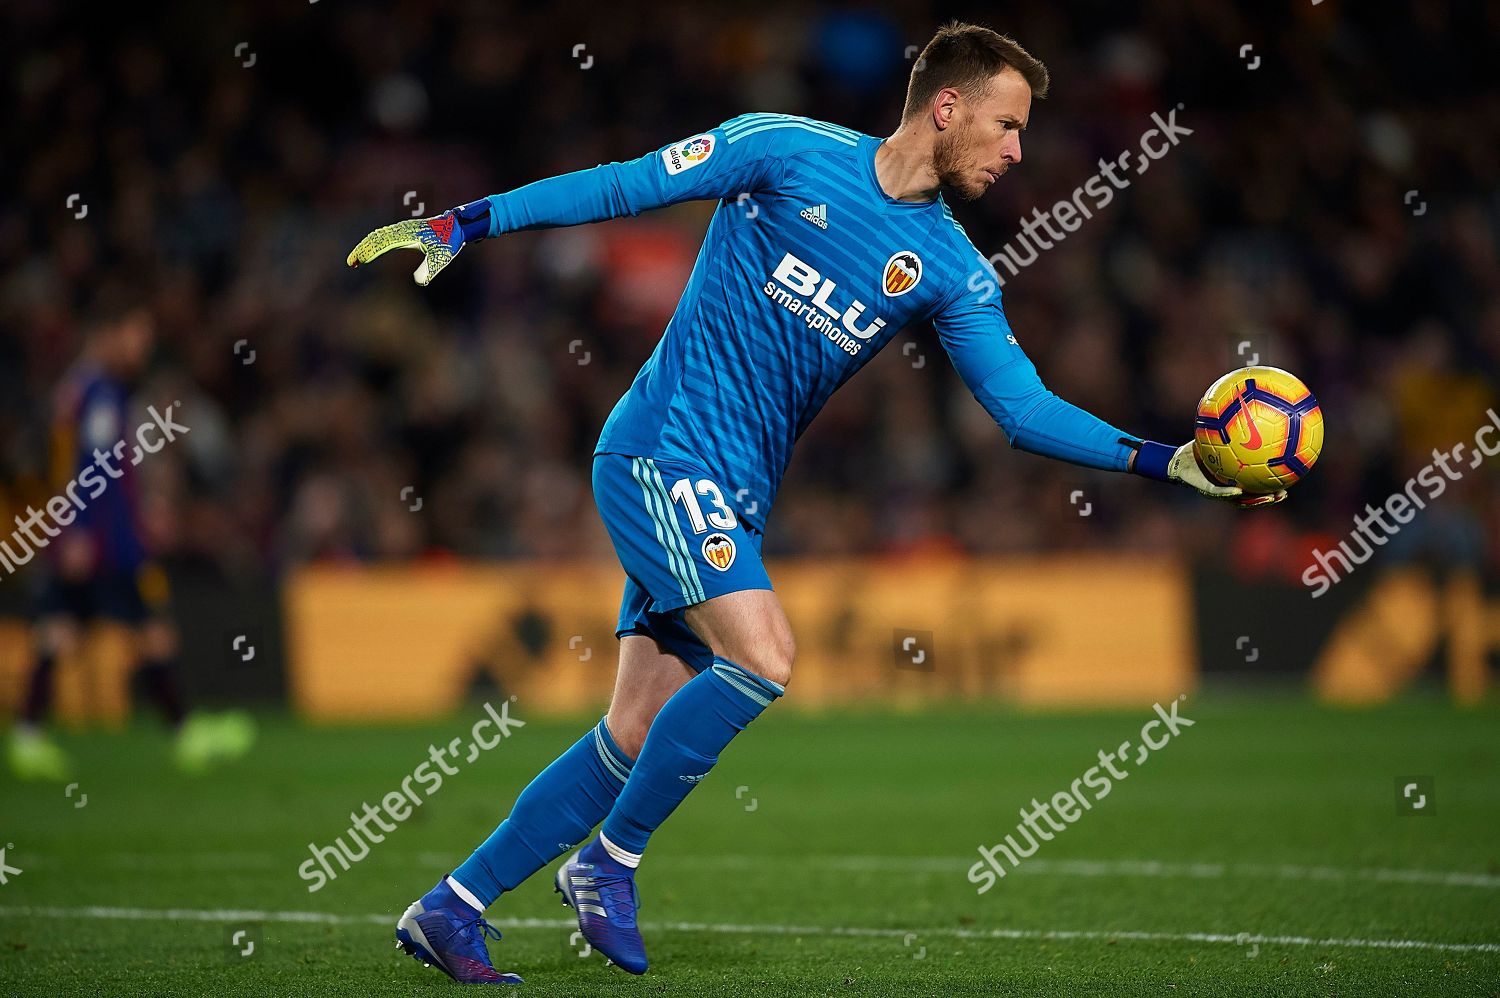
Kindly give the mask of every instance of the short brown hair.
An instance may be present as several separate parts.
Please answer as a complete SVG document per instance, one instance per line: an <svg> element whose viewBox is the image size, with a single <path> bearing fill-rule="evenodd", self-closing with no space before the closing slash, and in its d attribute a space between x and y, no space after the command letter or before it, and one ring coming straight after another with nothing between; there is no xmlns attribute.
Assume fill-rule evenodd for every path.
<svg viewBox="0 0 1500 998"><path fill-rule="evenodd" d="M1013 39L983 26L954 21L940 28L921 53L911 73L902 120L910 119L928 105L940 90L951 87L966 93L984 92L993 78L1008 67L1013 68L1025 78L1035 98L1045 98L1050 76L1044 64L1029 53Z"/></svg>

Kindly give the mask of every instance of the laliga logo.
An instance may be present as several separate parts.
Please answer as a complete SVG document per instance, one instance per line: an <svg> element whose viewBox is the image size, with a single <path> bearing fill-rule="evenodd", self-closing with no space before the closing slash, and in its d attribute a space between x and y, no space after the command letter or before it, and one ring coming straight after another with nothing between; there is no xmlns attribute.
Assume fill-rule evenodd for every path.
<svg viewBox="0 0 1500 998"><path fill-rule="evenodd" d="M851 334L861 339L869 339L881 331L886 324L884 319L874 318L862 330L856 323L868 308L863 302L856 300L841 311L829 302L837 287L834 281L823 278L818 270L788 252L773 273L773 279L799 295L811 297L811 303L832 318L840 320L844 328Z"/></svg>
<svg viewBox="0 0 1500 998"><path fill-rule="evenodd" d="M661 156L668 175L675 175L692 168L706 161L715 151L715 140L713 134L703 133L667 147L661 151Z"/></svg>

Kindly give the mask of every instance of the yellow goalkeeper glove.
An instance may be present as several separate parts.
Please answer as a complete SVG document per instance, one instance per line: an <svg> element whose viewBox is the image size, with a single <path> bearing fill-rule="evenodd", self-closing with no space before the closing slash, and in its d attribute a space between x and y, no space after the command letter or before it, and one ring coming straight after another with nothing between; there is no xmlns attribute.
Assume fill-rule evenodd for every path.
<svg viewBox="0 0 1500 998"><path fill-rule="evenodd" d="M473 203L449 210L436 217L404 220L375 230L364 237L348 255L346 262L349 267L356 267L374 260L392 249L413 249L422 253L423 259L412 275L417 285L426 286L458 255L464 244L488 237L490 228L490 206L486 198Z"/></svg>

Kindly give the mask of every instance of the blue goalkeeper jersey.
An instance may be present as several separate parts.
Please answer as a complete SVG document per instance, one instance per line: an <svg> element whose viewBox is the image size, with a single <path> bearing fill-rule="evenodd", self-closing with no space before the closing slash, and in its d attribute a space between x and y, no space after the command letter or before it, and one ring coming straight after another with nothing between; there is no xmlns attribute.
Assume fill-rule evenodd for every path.
<svg viewBox="0 0 1500 998"><path fill-rule="evenodd" d="M490 234L603 220L689 200L719 199L687 287L658 345L610 416L595 450L699 465L735 495L741 517L760 531L796 441L832 394L905 326L929 319L965 384L1018 448L1097 468L1123 471L1138 440L1053 395L1044 387L1006 320L994 269L970 241L942 198L913 203L888 197L878 182L873 161L882 140L837 125L784 114L748 114L629 162L607 164L491 196Z"/></svg>

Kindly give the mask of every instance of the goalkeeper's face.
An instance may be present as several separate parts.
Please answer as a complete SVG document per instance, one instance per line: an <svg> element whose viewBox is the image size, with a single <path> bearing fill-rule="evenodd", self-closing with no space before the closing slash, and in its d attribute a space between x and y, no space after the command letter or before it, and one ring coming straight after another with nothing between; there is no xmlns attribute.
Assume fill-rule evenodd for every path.
<svg viewBox="0 0 1500 998"><path fill-rule="evenodd" d="M1028 122L1031 99L1030 87L1020 73L1007 68L992 79L989 89L970 98L961 97L955 104L947 127L940 132L933 148L933 166L942 186L964 200L973 200L983 195L996 180L1021 159L1020 133Z"/></svg>

